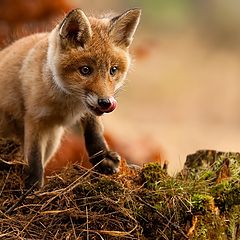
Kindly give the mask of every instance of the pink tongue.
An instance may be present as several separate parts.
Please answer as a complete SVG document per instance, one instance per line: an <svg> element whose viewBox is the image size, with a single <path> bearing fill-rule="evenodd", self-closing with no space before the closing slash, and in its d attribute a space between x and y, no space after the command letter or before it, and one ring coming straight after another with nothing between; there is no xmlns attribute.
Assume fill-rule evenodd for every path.
<svg viewBox="0 0 240 240"><path fill-rule="evenodd" d="M110 97L109 99L111 103L111 106L107 109L104 110L105 113L108 113L113 111L117 106L117 102L114 97Z"/></svg>

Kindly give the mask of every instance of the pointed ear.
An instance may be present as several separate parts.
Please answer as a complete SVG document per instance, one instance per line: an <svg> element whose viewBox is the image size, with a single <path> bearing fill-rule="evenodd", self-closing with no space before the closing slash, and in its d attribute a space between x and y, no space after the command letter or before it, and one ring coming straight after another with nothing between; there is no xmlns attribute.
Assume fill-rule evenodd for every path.
<svg viewBox="0 0 240 240"><path fill-rule="evenodd" d="M119 16L115 17L111 20L110 31L109 36L110 34L110 37L114 42L116 44L123 47L129 47L133 39L133 36L135 32L138 25L140 19L141 11L140 9L131 9Z"/></svg>
<svg viewBox="0 0 240 240"><path fill-rule="evenodd" d="M71 11L65 18L60 25L59 32L61 39L69 41L76 45L80 45L83 48L87 41L91 38L92 32L90 23L84 12L79 9L74 9L76 10Z"/></svg>

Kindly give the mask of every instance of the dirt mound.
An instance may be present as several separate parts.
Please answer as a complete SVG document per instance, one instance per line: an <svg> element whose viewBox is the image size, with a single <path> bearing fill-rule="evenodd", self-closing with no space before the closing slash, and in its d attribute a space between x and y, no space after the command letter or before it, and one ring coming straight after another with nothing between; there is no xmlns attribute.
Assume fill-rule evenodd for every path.
<svg viewBox="0 0 240 240"><path fill-rule="evenodd" d="M184 170L173 178L157 163L148 163L141 169L130 169L123 161L119 173L112 176L105 176L95 172L91 169L85 169L77 165L73 165L48 178L46 185L39 191L32 192L24 189L24 177L27 171L27 166L23 163L20 146L9 140L0 139L0 239L146 239L240 239L240 222L239 218L240 202L240 153L221 153L213 151L200 151L188 157Z"/></svg>

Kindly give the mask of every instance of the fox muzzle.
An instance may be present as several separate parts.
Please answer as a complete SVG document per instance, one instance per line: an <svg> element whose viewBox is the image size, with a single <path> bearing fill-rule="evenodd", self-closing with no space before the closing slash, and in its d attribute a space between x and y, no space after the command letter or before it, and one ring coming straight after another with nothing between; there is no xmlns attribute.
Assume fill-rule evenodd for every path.
<svg viewBox="0 0 240 240"><path fill-rule="evenodd" d="M98 104L99 110L105 113L107 113L111 112L116 108L117 104L117 102L114 97L109 97L111 98L106 98L98 99Z"/></svg>

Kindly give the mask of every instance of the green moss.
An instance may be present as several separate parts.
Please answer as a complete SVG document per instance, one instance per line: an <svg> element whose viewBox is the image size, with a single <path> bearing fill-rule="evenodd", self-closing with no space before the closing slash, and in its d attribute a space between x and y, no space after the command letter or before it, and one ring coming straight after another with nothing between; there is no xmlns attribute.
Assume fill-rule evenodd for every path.
<svg viewBox="0 0 240 240"><path fill-rule="evenodd" d="M210 180L215 178L215 174L217 174L213 171L211 170L207 170L203 172L202 179L205 180Z"/></svg>
<svg viewBox="0 0 240 240"><path fill-rule="evenodd" d="M226 240L226 225L225 223L220 216L213 214L209 213L203 216L198 216L198 218L195 231L194 230L194 234L191 238L191 239L196 240L204 240L208 239L221 240Z"/></svg>
<svg viewBox="0 0 240 240"><path fill-rule="evenodd" d="M165 180L165 179L170 177L168 175L166 171L167 170L162 169L161 165L157 163L149 163L144 166L140 174L141 180L141 181L144 185L145 188L153 190L157 190L161 186L161 182Z"/></svg>
<svg viewBox="0 0 240 240"><path fill-rule="evenodd" d="M226 233L228 237L228 239L240 239L240 220L239 216L240 212L240 205L235 205L237 206L233 206L228 212L224 214L226 219L228 219L228 221L226 221L227 226Z"/></svg>
<svg viewBox="0 0 240 240"><path fill-rule="evenodd" d="M211 194L213 195L216 205L222 210L220 211L225 211L229 209L233 206L236 205L240 205L240 180L234 180L228 181L226 180L216 185L211 188Z"/></svg>
<svg viewBox="0 0 240 240"><path fill-rule="evenodd" d="M195 214L205 214L209 211L211 212L213 208L213 197L209 195L205 194L194 194L192 197L191 202L193 210L191 211Z"/></svg>
<svg viewBox="0 0 240 240"><path fill-rule="evenodd" d="M238 153L237 153L233 156L230 155L230 166L231 178L234 179L240 179L240 154Z"/></svg>
<svg viewBox="0 0 240 240"><path fill-rule="evenodd" d="M240 178L240 153L225 152L221 152L210 150L201 150L199 151L198 151L194 154L188 155L187 158L184 168L183 174L189 179L200 179L213 180L213 182L217 179L218 175L218 173L225 163L228 167L230 171L232 179L233 178Z"/></svg>
<svg viewBox="0 0 240 240"><path fill-rule="evenodd" d="M113 180L113 179L104 176L104 177L98 179L96 183L94 183L94 187L95 191L96 191L100 194L102 194L113 197L115 194L115 196L123 193L123 188L120 184L119 182Z"/></svg>

